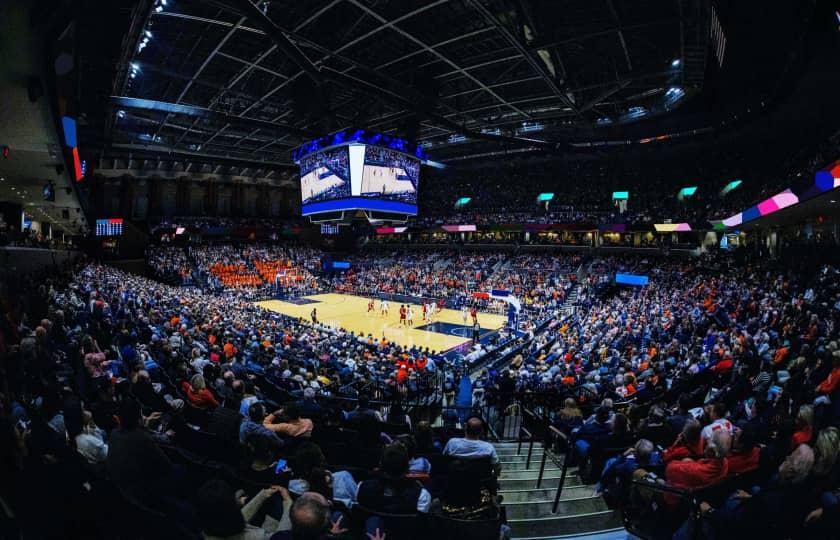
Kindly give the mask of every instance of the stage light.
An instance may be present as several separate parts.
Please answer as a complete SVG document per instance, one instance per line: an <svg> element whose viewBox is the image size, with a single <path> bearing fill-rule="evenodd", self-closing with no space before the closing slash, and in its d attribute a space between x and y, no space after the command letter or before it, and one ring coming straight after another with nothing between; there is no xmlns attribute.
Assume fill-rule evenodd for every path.
<svg viewBox="0 0 840 540"><path fill-rule="evenodd" d="M627 200L629 197L629 192L627 191L615 191L612 195L612 199L615 200Z"/></svg>
<svg viewBox="0 0 840 540"><path fill-rule="evenodd" d="M146 38L152 38L152 32L149 30L145 30L145 34Z"/></svg>
<svg viewBox="0 0 840 540"><path fill-rule="evenodd" d="M541 193L539 194L537 199L539 202L543 202L550 201L553 199L555 194L550 192L545 192L547 193Z"/></svg>
<svg viewBox="0 0 840 540"><path fill-rule="evenodd" d="M163 10L164 9L160 6L158 6L155 8L155 12L158 13L162 12Z"/></svg>
<svg viewBox="0 0 840 540"><path fill-rule="evenodd" d="M8 158L10 154L10 150L9 146L3 146L2 151L3 158Z"/></svg>
<svg viewBox="0 0 840 540"><path fill-rule="evenodd" d="M676 68L680 66L681 64L681 59L675 59L671 62L671 66L674 68Z"/></svg>
<svg viewBox="0 0 840 540"><path fill-rule="evenodd" d="M120 110L117 112L117 116L120 118L124 118L126 115L125 111L124 110Z"/></svg>

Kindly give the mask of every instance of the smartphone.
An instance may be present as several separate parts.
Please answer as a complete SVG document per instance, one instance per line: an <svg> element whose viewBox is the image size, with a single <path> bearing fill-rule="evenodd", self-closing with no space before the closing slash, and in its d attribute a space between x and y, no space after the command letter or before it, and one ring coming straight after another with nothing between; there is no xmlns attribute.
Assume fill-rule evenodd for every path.
<svg viewBox="0 0 840 540"><path fill-rule="evenodd" d="M275 474L280 474L285 469L287 465L287 461L283 459L278 459L278 461L275 470Z"/></svg>

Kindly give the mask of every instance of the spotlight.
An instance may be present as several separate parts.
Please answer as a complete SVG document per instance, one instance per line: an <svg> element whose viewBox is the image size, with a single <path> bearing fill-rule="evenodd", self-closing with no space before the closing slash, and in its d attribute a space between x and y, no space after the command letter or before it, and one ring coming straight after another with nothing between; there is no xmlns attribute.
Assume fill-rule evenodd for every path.
<svg viewBox="0 0 840 540"><path fill-rule="evenodd" d="M145 30L145 34L146 38L152 38L152 32L149 30Z"/></svg>
<svg viewBox="0 0 840 540"><path fill-rule="evenodd" d="M154 11L157 13L159 13L163 11L163 7L161 6L157 6Z"/></svg>
<svg viewBox="0 0 840 540"><path fill-rule="evenodd" d="M681 64L681 60L679 59L675 59L671 62L671 66L674 68L676 68L680 66Z"/></svg>

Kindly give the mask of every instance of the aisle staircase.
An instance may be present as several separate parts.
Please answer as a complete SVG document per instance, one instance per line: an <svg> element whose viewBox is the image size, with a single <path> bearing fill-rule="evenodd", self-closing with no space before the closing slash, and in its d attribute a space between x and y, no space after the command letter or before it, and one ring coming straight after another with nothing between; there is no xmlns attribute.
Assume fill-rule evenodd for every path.
<svg viewBox="0 0 840 540"><path fill-rule="evenodd" d="M493 443L502 464L499 495L503 497L503 503L514 540L546 540L572 536L622 532L621 517L607 507L600 495L595 494L595 486L582 484L575 467L568 467L556 513L551 512L562 475L562 468L556 464L562 462L564 456L555 456L549 451L540 488L535 488L544 452L541 444L533 444L530 466L527 461L528 447L523 443L521 451L517 452L518 443L514 442Z"/></svg>
<svg viewBox="0 0 840 540"><path fill-rule="evenodd" d="M578 302L580 284L574 284L571 289L565 300L563 305L560 310L563 315L570 315L574 313L575 307Z"/></svg>

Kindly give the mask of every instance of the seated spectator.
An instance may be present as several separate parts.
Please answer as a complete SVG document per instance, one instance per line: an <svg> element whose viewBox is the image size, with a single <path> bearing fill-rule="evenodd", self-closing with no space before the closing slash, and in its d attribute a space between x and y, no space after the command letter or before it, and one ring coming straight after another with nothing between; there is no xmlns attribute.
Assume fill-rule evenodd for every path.
<svg viewBox="0 0 840 540"><path fill-rule="evenodd" d="M200 374L196 374L191 378L189 382L185 381L182 384L182 390L185 394L190 404L201 409L212 409L218 407L219 403L211 391L206 386L204 377Z"/></svg>
<svg viewBox="0 0 840 540"><path fill-rule="evenodd" d="M730 435L732 435L734 428L730 421L726 418L726 405L722 402L716 402L706 408L710 419L710 423L704 427L701 434L704 441L708 442L713 433L719 430L724 430Z"/></svg>
<svg viewBox="0 0 840 540"><path fill-rule="evenodd" d="M400 401L394 401L390 407L386 419L387 423L402 426L407 426L410 431L411 427L411 420L404 410Z"/></svg>
<svg viewBox="0 0 840 540"><path fill-rule="evenodd" d="M242 417L248 417L249 408L252 404L258 402L259 398L256 394L255 386L253 382L247 379L242 387L243 389L243 394L240 400L239 407L239 412Z"/></svg>
<svg viewBox="0 0 840 540"><path fill-rule="evenodd" d="M586 421L582 427L573 433L573 437L575 440L575 449L578 459L583 460L588 454L590 448L595 441L599 441L610 436L612 429L610 422L610 416L611 410L603 405L596 410L594 422Z"/></svg>
<svg viewBox="0 0 840 540"><path fill-rule="evenodd" d="M417 481L406 479L405 475L408 471L409 459L404 447L399 444L393 444L383 450L378 477L360 482L356 496L357 502L369 510L395 514L428 513L431 502L431 495Z"/></svg>
<svg viewBox="0 0 840 540"><path fill-rule="evenodd" d="M638 431L639 437L649 440L660 447L667 447L674 442L674 434L670 426L665 420L665 413L663 409L659 407L652 407L647 418L642 424Z"/></svg>
<svg viewBox="0 0 840 540"><path fill-rule="evenodd" d="M799 409L795 421L795 429L791 441L791 450L802 444L810 444L813 437L813 433L814 411L812 405L802 405Z"/></svg>
<svg viewBox="0 0 840 540"><path fill-rule="evenodd" d="M501 466L499 458L493 445L484 441L480 440L484 428L482 420L476 417L471 417L466 421L465 438L450 438L443 451L444 455L465 459L472 459L489 457L495 474L498 476L501 470Z"/></svg>
<svg viewBox="0 0 840 540"><path fill-rule="evenodd" d="M81 411L75 410L65 412L65 424L68 436L76 450L90 465L96 465L104 463L108 454L108 445L105 441L106 436L103 430L96 426L91 412L86 410Z"/></svg>
<svg viewBox="0 0 840 540"><path fill-rule="evenodd" d="M702 427L698 421L692 417L684 423L683 430L671 446L666 449L663 455L663 461L666 463L676 460L680 460L688 458L693 460L700 459L703 455L704 445L704 441L701 436Z"/></svg>
<svg viewBox="0 0 840 540"><path fill-rule="evenodd" d="M736 427L732 442L732 449L727 457L728 467L728 475L732 476L757 470L760 464L761 450L757 444L755 430L747 424L742 427Z"/></svg>
<svg viewBox="0 0 840 540"><path fill-rule="evenodd" d="M301 417L312 419L321 417L322 412L322 408L315 398L316 394L316 389L308 387L303 390L303 399L297 402Z"/></svg>
<svg viewBox="0 0 840 540"><path fill-rule="evenodd" d="M398 436L396 442L404 446L409 457L409 475L415 478L427 478L431 471L431 464L426 457L418 455L416 442L414 436L409 434Z"/></svg>
<svg viewBox="0 0 840 540"><path fill-rule="evenodd" d="M274 444L278 448L283 447L283 442L274 431L264 426L264 421L267 415L266 414L264 403L258 402L251 405L248 410L248 417L242 421L239 427L239 439L240 443L245 443L246 438L250 435L255 434L263 436Z"/></svg>
<svg viewBox="0 0 840 540"><path fill-rule="evenodd" d="M120 406L119 418L120 427L112 432L109 441L106 468L112 480L126 493L138 501L148 504L154 508L164 506L165 494L172 491L173 473L172 463L150 436L143 427L143 420L139 403L131 399L126 399Z"/></svg>
<svg viewBox="0 0 840 540"><path fill-rule="evenodd" d="M269 539L277 532L291 529L292 525L289 517L292 501L286 489L279 486L274 486L261 490L246 504L240 508L234 489L223 480L214 479L207 482L198 490L196 507L198 520L202 526L203 537L208 540L254 540ZM271 497L278 492L282 498L284 510L282 519L278 520L270 516L266 516L261 526L255 526L248 523Z"/></svg>
<svg viewBox="0 0 840 540"><path fill-rule="evenodd" d="M662 458L651 441L641 438L633 447L624 452L621 456L610 458L605 466L596 490L600 492L609 489L617 483L626 483L630 481L637 470L662 465Z"/></svg>
<svg viewBox="0 0 840 540"><path fill-rule="evenodd" d="M575 399L573 398L566 398L564 402L564 406L555 417L552 425L567 435L569 435L573 429L578 428L583 425L583 420L582 413Z"/></svg>
<svg viewBox="0 0 840 540"><path fill-rule="evenodd" d="M266 416L263 422L263 426L269 430L281 436L292 438L307 438L311 437L313 427L313 423L310 419L300 418L299 409L295 403L290 403L280 410Z"/></svg>
<svg viewBox="0 0 840 540"><path fill-rule="evenodd" d="M415 427L414 434L415 440L417 447L417 453L421 455L428 456L442 453L434 439L434 435L430 424L426 421L419 421Z"/></svg>
<svg viewBox="0 0 840 540"><path fill-rule="evenodd" d="M363 395L359 397L356 409L347 414L347 420L351 423L357 423L364 418L372 418L380 422L384 421L381 415L378 411L370 408L369 398Z"/></svg>
<svg viewBox="0 0 840 540"><path fill-rule="evenodd" d="M283 533L275 536L272 540L320 540L326 537L332 538L348 531L341 524L342 520L340 516L331 521L331 514L330 501L320 493L306 492L299 497L293 504L290 512L291 528L291 534ZM384 536L377 534L374 540L384 540Z"/></svg>
<svg viewBox="0 0 840 540"><path fill-rule="evenodd" d="M726 458L731 446L731 436L724 428L714 432L712 436L705 442L704 457L698 460L687 459L671 461L666 467L665 476L667 483L673 487L691 490L697 490L718 484L723 481L728 473L728 464Z"/></svg>

